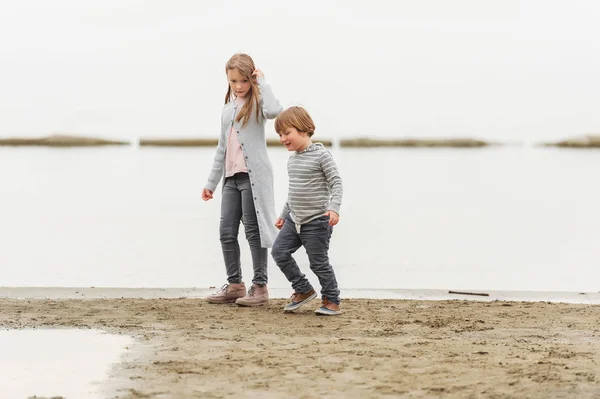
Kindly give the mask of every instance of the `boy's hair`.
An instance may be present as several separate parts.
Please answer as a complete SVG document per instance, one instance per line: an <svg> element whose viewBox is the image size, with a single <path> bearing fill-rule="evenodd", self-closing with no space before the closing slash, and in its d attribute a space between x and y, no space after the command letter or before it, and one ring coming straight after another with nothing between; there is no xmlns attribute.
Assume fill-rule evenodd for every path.
<svg viewBox="0 0 600 399"><path fill-rule="evenodd" d="M275 129L278 133L282 133L286 128L293 128L300 132L307 133L310 138L313 135L315 130L315 125L311 117L305 109L297 106L293 106L281 112L277 117L275 121Z"/></svg>

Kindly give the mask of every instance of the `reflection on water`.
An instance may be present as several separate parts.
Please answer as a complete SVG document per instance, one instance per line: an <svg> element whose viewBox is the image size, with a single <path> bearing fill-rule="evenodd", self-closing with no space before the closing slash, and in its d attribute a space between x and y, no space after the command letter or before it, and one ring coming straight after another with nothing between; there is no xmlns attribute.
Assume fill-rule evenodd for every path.
<svg viewBox="0 0 600 399"><path fill-rule="evenodd" d="M512 147L477 149L335 149L334 154L346 185L340 223L335 229L330 255L342 288L533 290L598 292L600 248L596 241L600 231L600 185L596 184L600 161L599 152ZM212 162L213 148L171 149L167 148L21 149L0 148L0 227L2 286L220 287L225 278L218 234L220 198L205 203L201 199L201 190ZM279 148L268 149L275 169L276 202L280 207L285 200L287 184L286 163L289 153ZM282 289L290 286L270 260L270 287ZM241 231L244 275L251 276L250 256ZM306 266L307 260L301 249L297 258L314 285L318 283Z"/></svg>
<svg viewBox="0 0 600 399"><path fill-rule="evenodd" d="M67 398L102 398L99 383L107 378L110 366L117 362L126 345L131 342L131 337L112 335L92 330L30 330L0 330L0 397L5 398L49 397L60 396Z"/></svg>

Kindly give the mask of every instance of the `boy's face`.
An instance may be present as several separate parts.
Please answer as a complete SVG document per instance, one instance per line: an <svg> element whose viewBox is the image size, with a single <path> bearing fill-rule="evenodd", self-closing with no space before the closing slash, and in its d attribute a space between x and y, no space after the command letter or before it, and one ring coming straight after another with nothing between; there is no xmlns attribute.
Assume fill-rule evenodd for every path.
<svg viewBox="0 0 600 399"><path fill-rule="evenodd" d="M232 91L237 97L241 98L245 98L249 92L251 87L251 83L249 79L240 74L240 73L236 68L227 70L227 75L230 87Z"/></svg>
<svg viewBox="0 0 600 399"><path fill-rule="evenodd" d="M278 133L280 137L280 142L286 147L288 151L301 151L305 149L309 146L311 142L310 138L306 132L298 132L294 127L289 127Z"/></svg>

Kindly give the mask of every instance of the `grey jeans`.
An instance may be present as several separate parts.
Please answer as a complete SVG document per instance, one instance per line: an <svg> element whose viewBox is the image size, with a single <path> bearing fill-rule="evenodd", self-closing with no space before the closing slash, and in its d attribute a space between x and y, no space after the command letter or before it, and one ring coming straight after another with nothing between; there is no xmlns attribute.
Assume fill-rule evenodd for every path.
<svg viewBox="0 0 600 399"><path fill-rule="evenodd" d="M228 283L242 283L242 274L238 234L241 220L244 225L246 238L250 247L254 273L252 283L262 285L267 284L267 270L268 252L267 248L262 248L259 229L250 181L248 173L238 173L225 179L222 195L220 226L220 238L227 276Z"/></svg>
<svg viewBox="0 0 600 399"><path fill-rule="evenodd" d="M322 288L321 295L334 303L339 304L339 289L333 268L329 261L328 253L330 240L333 231L333 227L329 225L329 217L325 216L316 219L301 226L300 233L297 232L295 224L288 216L273 245L272 252L273 259L291 284L296 293L307 293L314 288L301 271L292 255L300 246L304 246L309 259L310 267L317 277Z"/></svg>

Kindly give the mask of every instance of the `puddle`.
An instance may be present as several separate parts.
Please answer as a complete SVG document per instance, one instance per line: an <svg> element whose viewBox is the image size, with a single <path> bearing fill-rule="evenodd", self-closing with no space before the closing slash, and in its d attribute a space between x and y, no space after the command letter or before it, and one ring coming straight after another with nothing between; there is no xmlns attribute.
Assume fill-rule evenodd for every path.
<svg viewBox="0 0 600 399"><path fill-rule="evenodd" d="M100 383L107 378L111 366L118 362L127 345L132 343L132 337L108 334L97 330L31 329L24 330L0 330L0 397L25 399L34 396L90 399L103 398Z"/></svg>

